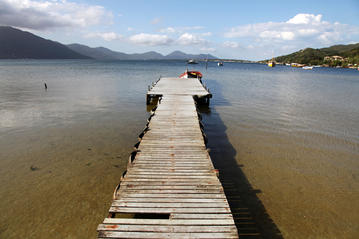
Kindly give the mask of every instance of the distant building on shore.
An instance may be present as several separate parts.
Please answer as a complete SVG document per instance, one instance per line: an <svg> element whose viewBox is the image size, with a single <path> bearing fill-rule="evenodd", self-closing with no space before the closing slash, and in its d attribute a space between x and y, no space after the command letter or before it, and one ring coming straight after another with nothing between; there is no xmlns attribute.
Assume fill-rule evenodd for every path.
<svg viewBox="0 0 359 239"><path fill-rule="evenodd" d="M346 58L341 57L343 56L325 56L324 59L324 61L344 61L348 59Z"/></svg>

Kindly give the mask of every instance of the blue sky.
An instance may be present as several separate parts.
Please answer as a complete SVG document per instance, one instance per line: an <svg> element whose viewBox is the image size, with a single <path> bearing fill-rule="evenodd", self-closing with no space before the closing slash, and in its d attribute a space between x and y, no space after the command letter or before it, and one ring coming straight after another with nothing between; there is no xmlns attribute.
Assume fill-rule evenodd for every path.
<svg viewBox="0 0 359 239"><path fill-rule="evenodd" d="M139 53L149 51L156 51L166 55L175 50L179 50L189 53L210 53L219 57L240 59L259 60L293 52L308 47L319 48L338 44L359 43L359 0L325 1L255 1L205 1L199 0L195 1L135 0L130 1L84 0L50 0L46 1L36 0L0 0L0 25L8 25L24 29L46 38L64 43L78 43L88 45L92 47L103 46L118 51L129 53Z"/></svg>

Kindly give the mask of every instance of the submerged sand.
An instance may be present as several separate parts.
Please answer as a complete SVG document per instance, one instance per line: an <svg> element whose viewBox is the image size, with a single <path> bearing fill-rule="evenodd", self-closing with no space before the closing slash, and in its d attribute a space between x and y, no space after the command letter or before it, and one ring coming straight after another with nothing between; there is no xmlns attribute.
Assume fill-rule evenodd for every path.
<svg viewBox="0 0 359 239"><path fill-rule="evenodd" d="M242 169L252 188L259 190L256 195L261 201L270 217L279 229L284 238L359 238L359 232L359 170L359 143L346 140L331 136L309 132L278 133L262 131L257 129L237 125L228 127L227 133L230 142L237 151L235 158L238 164L243 165Z"/></svg>
<svg viewBox="0 0 359 239"><path fill-rule="evenodd" d="M88 125L84 124L65 127L37 129L26 132L13 133L8 137L2 137L0 141L0 173L1 177L0 192L0 232L1 238L96 238L96 227L107 215L113 191L126 167L129 154L136 139L136 135L141 129L142 122L135 122L120 126ZM359 234L358 226L359 216L358 150L359 144L332 137L310 133L285 134L261 131L246 125L235 124L229 121L226 129L222 130L218 122L212 125L208 119L206 129L209 133L212 151L227 150L210 135L225 134L229 141L223 143L231 146L235 151L234 158L247 178L252 188L258 190L257 196L284 238L357 238ZM220 152L224 160L230 160L224 152ZM227 122L224 116L220 124ZM263 223L257 218L257 224Z"/></svg>
<svg viewBox="0 0 359 239"><path fill-rule="evenodd" d="M135 144L137 129L135 124L133 128L93 127L79 125L63 128L51 128L34 130L30 132L21 132L15 136L0 138L0 209L1 213L0 220L0 238L96 238L96 227L107 215L112 198L112 194L127 164L128 156L131 150L131 145Z"/></svg>

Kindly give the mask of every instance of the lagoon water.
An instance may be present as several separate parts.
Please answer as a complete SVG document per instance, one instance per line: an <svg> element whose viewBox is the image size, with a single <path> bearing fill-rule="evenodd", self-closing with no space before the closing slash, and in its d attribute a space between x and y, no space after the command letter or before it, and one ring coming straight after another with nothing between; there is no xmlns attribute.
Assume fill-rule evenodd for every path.
<svg viewBox="0 0 359 239"><path fill-rule="evenodd" d="M225 63L223 68L210 62L207 71L203 63L192 67L204 73L204 82L213 94L210 107L202 110L204 123L214 164L220 171L220 177L230 200L233 195L241 204L232 203L232 209L240 223L243 207L248 211L247 222L242 231L268 238L278 237L291 238L359 238L359 202L359 70L319 68L305 70L282 66L271 68L258 64ZM146 87L161 76L177 76L187 68L183 61L111 61L77 60L1 60L0 68L0 238L95 238L96 227L107 215L113 190L118 183L138 134L144 126L148 115L145 100ZM44 81L48 86L48 91L44 90Z"/></svg>

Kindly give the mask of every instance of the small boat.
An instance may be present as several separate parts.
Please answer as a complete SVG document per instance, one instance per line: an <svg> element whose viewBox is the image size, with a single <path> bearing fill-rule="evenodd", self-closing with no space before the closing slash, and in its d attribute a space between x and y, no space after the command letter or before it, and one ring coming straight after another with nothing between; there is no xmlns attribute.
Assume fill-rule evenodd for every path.
<svg viewBox="0 0 359 239"><path fill-rule="evenodd" d="M291 63L291 67L295 67L300 68L305 66L305 65L297 63Z"/></svg>
<svg viewBox="0 0 359 239"><path fill-rule="evenodd" d="M308 70L312 70L313 68L313 66L303 66L302 69Z"/></svg>
<svg viewBox="0 0 359 239"><path fill-rule="evenodd" d="M197 71L190 71L186 70L186 71L178 77L183 78L196 78L201 79L203 76L201 72Z"/></svg>
<svg viewBox="0 0 359 239"><path fill-rule="evenodd" d="M187 61L187 64L198 64L198 62L197 62L193 59L191 59Z"/></svg>
<svg viewBox="0 0 359 239"><path fill-rule="evenodd" d="M223 66L223 62L218 62L218 64L217 62L218 66Z"/></svg>
<svg viewBox="0 0 359 239"><path fill-rule="evenodd" d="M268 61L268 66L271 67L275 67L276 63L273 61L269 62Z"/></svg>

